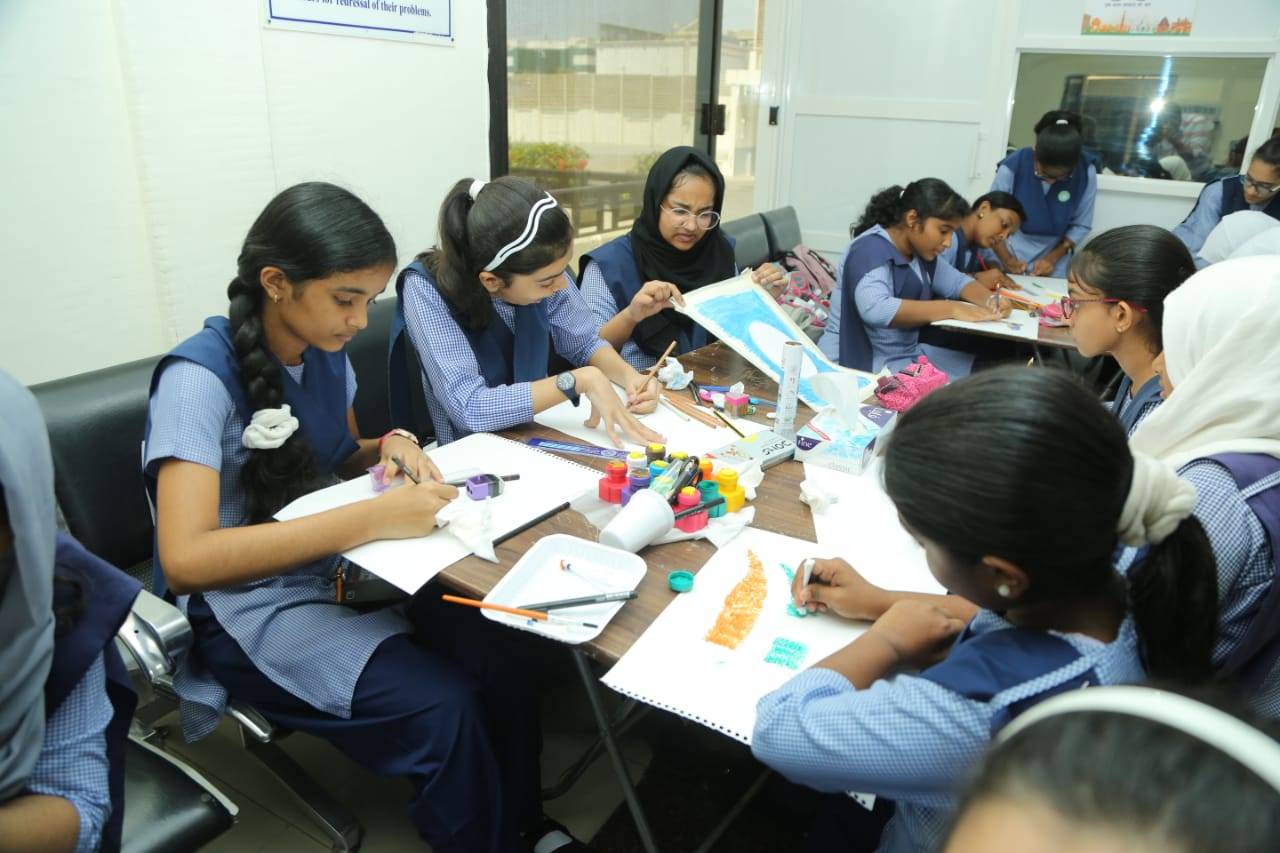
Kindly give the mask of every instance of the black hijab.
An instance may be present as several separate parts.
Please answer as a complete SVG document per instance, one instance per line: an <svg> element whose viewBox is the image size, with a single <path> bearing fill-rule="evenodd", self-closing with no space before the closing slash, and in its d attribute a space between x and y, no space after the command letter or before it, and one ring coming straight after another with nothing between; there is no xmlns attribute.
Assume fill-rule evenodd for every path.
<svg viewBox="0 0 1280 853"><path fill-rule="evenodd" d="M708 171L715 188L714 211L722 213L725 188L724 178L713 160L704 153L690 146L679 146L663 153L650 169L645 183L643 207L630 232L632 250L643 281L659 280L675 284L683 293L733 277L736 271L733 248L717 224L688 250L680 250L662 238L659 228L662 201L672 189L672 181L686 166L697 165ZM670 308L639 323L633 336L641 349L653 356L659 356L680 331L688 331L693 322Z"/></svg>

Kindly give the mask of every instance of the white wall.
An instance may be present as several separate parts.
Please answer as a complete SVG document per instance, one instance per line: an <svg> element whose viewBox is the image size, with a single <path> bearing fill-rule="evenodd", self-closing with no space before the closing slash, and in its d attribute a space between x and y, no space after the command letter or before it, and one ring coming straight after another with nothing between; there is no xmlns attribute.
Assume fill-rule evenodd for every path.
<svg viewBox="0 0 1280 853"><path fill-rule="evenodd" d="M262 0L80 0L54 3L0 2L0 111L7 129L0 137L0 253L7 265L3 287L6 327L0 339L0 365L28 384L159 353L197 329L203 317L225 311L225 285L234 274L239 245L253 219L275 192L302 180L329 180L355 191L386 219L404 261L434 241L435 212L447 188L460 177L488 175L488 112L486 4L454 0L455 45L451 47L263 28Z"/></svg>
<svg viewBox="0 0 1280 853"><path fill-rule="evenodd" d="M762 209L784 204L796 205L807 243L823 252L838 253L848 241L848 228L876 189L926 176L942 177L970 199L987 191L1008 137L1018 51L1122 51L1213 56L1244 53L1274 57L1280 52L1280 1L1260 0L1197 3L1192 37L1082 37L1078 35L1082 7L1079 3L1038 0L980 0L974 4L940 0L893 4L875 0L770 0L766 8L765 55L759 130L760 169L755 206ZM1187 214L1201 185L1103 176L1093 231L1143 221L1170 227ZM1273 123L1280 94L1280 69L1274 61L1263 83L1262 110L1253 116L1252 129L1258 142ZM766 125L769 104L782 105L780 126Z"/></svg>

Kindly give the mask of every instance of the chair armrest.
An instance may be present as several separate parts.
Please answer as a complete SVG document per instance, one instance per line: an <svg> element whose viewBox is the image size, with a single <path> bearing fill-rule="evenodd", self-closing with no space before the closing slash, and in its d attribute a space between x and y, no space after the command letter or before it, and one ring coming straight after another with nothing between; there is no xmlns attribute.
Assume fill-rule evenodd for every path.
<svg viewBox="0 0 1280 853"><path fill-rule="evenodd" d="M275 728L262 714L255 709L231 699L227 704L226 713L239 724L243 738L245 733L260 743L270 743L275 737Z"/></svg>
<svg viewBox="0 0 1280 853"><path fill-rule="evenodd" d="M173 676L183 661L193 642L192 630L184 615L173 605L144 590L139 593L128 616L117 633L117 638L137 664L147 682L153 686L170 687Z"/></svg>

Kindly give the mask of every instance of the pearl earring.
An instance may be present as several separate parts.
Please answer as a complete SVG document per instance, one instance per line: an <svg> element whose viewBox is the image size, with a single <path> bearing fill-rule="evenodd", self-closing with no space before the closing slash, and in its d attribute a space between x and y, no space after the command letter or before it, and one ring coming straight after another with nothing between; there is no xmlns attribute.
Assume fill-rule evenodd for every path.
<svg viewBox="0 0 1280 853"><path fill-rule="evenodd" d="M1010 587L1006 584L1000 584L996 590L999 596L1006 599L1010 597L1012 593Z"/></svg>
<svg viewBox="0 0 1280 853"><path fill-rule="evenodd" d="M978 216L979 220L980 219L984 218L985 214L979 213Z"/></svg>

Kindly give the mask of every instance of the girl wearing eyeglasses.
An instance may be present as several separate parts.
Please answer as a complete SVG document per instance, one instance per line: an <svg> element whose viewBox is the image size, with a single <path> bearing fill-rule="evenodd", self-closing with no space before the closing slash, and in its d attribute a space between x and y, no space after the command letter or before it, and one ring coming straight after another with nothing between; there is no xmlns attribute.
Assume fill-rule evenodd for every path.
<svg viewBox="0 0 1280 853"><path fill-rule="evenodd" d="M1097 190L1097 175L1095 167L1083 151L1083 122L1078 113L1055 110L1046 113L1035 125L1035 145L1018 150L1001 161L990 189L1012 193L1025 209L1026 217L1019 232L995 247L995 255L1009 273L1066 277L1067 255L1086 238L1091 229Z"/></svg>
<svg viewBox="0 0 1280 853"><path fill-rule="evenodd" d="M1257 148L1245 174L1232 176L1207 184L1202 191L1194 208L1184 221L1174 228L1173 232L1195 256L1197 267L1203 268L1210 262L1199 255L1209 235L1225 216L1244 210L1260 211L1280 221L1280 137L1274 137Z"/></svg>
<svg viewBox="0 0 1280 853"><path fill-rule="evenodd" d="M1081 355L1092 358L1106 353L1119 363L1123 376L1111 408L1129 435L1161 403L1160 384L1153 363L1162 350L1161 328L1164 298L1195 272L1194 261L1184 245L1168 231L1152 225L1132 225L1109 230L1090 241L1072 260L1068 274L1068 295L1060 303Z"/></svg>
<svg viewBox="0 0 1280 853"><path fill-rule="evenodd" d="M712 159L694 147L680 146L663 153L650 169L645 184L642 210L630 232L581 257L582 290L602 337L616 348L626 362L638 369L648 369L674 340L676 355L708 344L707 331L672 309L672 304L683 304L682 294L737 275L733 241L719 229L726 181ZM782 270L768 263L754 270L751 278L762 285L777 285L786 278Z"/></svg>

